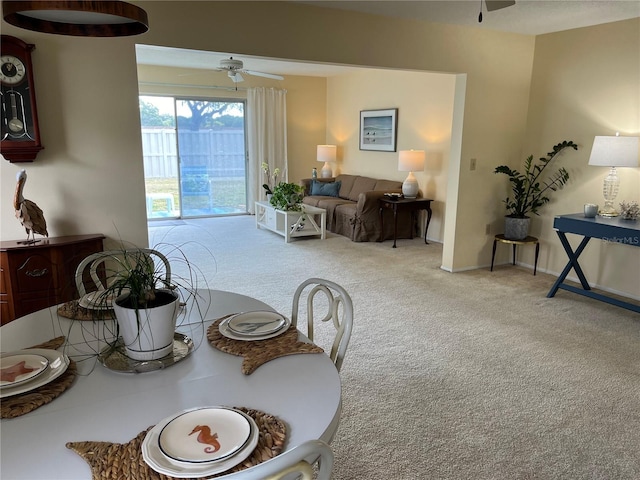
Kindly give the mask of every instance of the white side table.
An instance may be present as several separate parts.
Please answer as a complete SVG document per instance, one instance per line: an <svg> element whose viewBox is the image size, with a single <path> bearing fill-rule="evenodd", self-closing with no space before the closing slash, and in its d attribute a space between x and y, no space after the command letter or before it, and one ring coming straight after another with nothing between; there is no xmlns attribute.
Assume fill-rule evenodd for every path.
<svg viewBox="0 0 640 480"><path fill-rule="evenodd" d="M310 236L318 236L322 239L326 239L326 210L320 208L307 205L302 205L303 211L290 211L278 210L266 202L255 202L256 228L264 228L285 237L285 242L289 243L292 238L296 238Z"/></svg>

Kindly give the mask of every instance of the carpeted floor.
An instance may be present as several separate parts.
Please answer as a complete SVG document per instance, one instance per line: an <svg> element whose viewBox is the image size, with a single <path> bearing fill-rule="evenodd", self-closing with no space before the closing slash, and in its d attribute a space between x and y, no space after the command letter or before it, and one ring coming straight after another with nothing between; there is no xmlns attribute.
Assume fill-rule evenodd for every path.
<svg viewBox="0 0 640 480"><path fill-rule="evenodd" d="M249 295L264 301L283 313L290 313L293 290L303 280L314 275L340 282L352 295L355 311L355 327L342 369L343 411L340 427L332 445L336 457L334 480L492 479L640 479L640 315L561 290L552 300L545 296L556 277L509 265L454 274L440 270L441 244L425 245L421 239L399 240L395 250L390 243L355 243L331 233L326 240L304 239L287 244L275 233L256 229L253 216L187 220L182 225L150 224L150 245L165 242L182 244L191 261L199 266L210 287Z"/></svg>

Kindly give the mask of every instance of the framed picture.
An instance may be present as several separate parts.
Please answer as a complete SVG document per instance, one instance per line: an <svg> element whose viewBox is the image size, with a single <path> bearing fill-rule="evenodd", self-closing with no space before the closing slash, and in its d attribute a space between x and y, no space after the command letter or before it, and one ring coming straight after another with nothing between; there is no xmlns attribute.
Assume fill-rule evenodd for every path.
<svg viewBox="0 0 640 480"><path fill-rule="evenodd" d="M360 150L395 152L397 141L397 118L398 108L394 109L370 110L364 110L360 112Z"/></svg>

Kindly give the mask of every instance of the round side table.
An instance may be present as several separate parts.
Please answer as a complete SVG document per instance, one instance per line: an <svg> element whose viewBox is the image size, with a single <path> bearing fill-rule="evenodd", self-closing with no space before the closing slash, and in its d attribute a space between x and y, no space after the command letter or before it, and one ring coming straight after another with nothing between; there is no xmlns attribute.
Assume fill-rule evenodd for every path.
<svg viewBox="0 0 640 480"><path fill-rule="evenodd" d="M534 271L533 275L536 275L537 269L537 265L539 253L539 242L538 238L532 236L528 236L521 240L517 240L509 239L505 238L504 234L499 234L495 236L493 244L492 253L491 267L490 271L493 271L497 242L508 244L512 244L513 248L513 254L512 262L514 266L516 263L516 249L517 245L526 245L535 244L535 252Z"/></svg>

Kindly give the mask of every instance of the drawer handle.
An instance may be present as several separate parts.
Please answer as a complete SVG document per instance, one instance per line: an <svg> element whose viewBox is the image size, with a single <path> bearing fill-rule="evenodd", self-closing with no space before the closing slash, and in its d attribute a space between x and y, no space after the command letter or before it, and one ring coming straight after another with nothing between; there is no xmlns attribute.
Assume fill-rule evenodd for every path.
<svg viewBox="0 0 640 480"><path fill-rule="evenodd" d="M46 268L42 268L44 269L40 269L30 270L26 271L25 274L30 277L40 277L44 276L48 274L48 269Z"/></svg>

